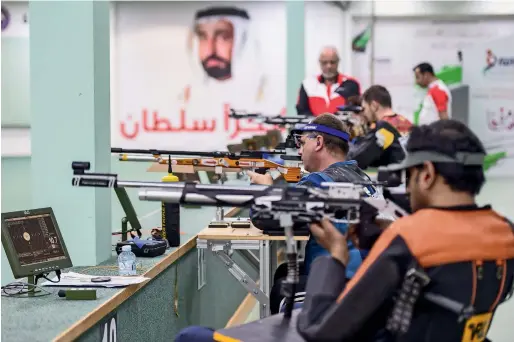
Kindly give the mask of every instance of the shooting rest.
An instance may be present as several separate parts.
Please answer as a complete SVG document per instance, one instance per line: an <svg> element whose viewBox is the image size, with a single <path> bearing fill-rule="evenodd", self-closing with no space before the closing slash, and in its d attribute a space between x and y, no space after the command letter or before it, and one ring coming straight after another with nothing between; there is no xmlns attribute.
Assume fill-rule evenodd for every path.
<svg viewBox="0 0 514 342"><path fill-rule="evenodd" d="M280 236L271 236L263 233L263 231L256 228L252 224L251 228L237 229L239 228L206 228L197 234L197 245L199 258L198 262L199 278L198 283L202 284L205 277L206 267L205 257L207 253L213 256L224 264L228 270L230 275L234 276L245 289L256 298L259 304L260 317L263 318L269 316L269 297L273 282L273 278L278 262L278 254L279 245L286 239L284 235ZM242 257L255 266L259 271L259 281L255 280L243 271L243 267L239 266L237 261L230 257L230 251L238 251ZM309 236L295 236L294 240L303 244L307 242ZM255 251L259 258L258 260L251 251Z"/></svg>

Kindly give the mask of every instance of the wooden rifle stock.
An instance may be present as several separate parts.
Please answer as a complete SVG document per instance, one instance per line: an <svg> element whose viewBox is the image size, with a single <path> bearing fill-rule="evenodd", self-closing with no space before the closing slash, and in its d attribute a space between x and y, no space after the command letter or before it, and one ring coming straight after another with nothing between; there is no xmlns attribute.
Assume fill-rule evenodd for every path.
<svg viewBox="0 0 514 342"><path fill-rule="evenodd" d="M280 172L285 180L289 183L297 183L301 177L301 167L286 167L271 161L263 159L251 158L232 159L228 158L175 158L171 157L171 165L190 166L212 167L213 168L219 167L233 169L248 169L252 170L259 169L274 169ZM168 165L168 157L161 156L156 160L161 164Z"/></svg>

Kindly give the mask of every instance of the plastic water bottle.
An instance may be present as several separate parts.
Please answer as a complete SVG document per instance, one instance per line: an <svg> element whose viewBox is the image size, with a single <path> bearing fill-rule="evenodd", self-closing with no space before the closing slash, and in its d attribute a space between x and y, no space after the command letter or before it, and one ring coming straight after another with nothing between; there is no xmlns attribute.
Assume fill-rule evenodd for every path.
<svg viewBox="0 0 514 342"><path fill-rule="evenodd" d="M131 245L127 245L122 247L122 252L118 255L119 276L130 276L137 275L136 268L136 258L135 254L131 250Z"/></svg>

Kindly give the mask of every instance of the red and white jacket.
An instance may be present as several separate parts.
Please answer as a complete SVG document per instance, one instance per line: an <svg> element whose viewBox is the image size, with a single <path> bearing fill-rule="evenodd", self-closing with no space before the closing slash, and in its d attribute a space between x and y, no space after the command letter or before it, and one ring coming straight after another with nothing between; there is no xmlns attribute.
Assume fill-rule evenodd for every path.
<svg viewBox="0 0 514 342"><path fill-rule="evenodd" d="M355 96L360 96L360 85L357 80L348 76L341 74L337 74L337 83L331 84L325 81L324 77L320 75L316 77L307 78L302 82L296 107L298 115L312 115L317 116L324 113L335 113L338 106L345 105L350 97Z"/></svg>
<svg viewBox="0 0 514 342"><path fill-rule="evenodd" d="M440 119L439 113L446 111L450 120L451 116L451 101L452 103L451 93L449 89L444 82L438 79L429 84L427 93L423 101L421 110L419 116L418 124L421 125L425 124L429 124Z"/></svg>

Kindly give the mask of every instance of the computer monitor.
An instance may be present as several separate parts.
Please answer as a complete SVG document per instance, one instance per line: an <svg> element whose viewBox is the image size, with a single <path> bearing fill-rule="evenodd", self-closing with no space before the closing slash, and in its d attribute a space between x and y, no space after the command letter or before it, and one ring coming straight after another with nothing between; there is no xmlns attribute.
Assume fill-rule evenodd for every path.
<svg viewBox="0 0 514 342"><path fill-rule="evenodd" d="M2 227L1 236L4 249L12 270L13 274L16 279L33 276L67 268L72 267L72 263L53 212L52 208L41 208L37 209L5 213L2 213Z"/></svg>

